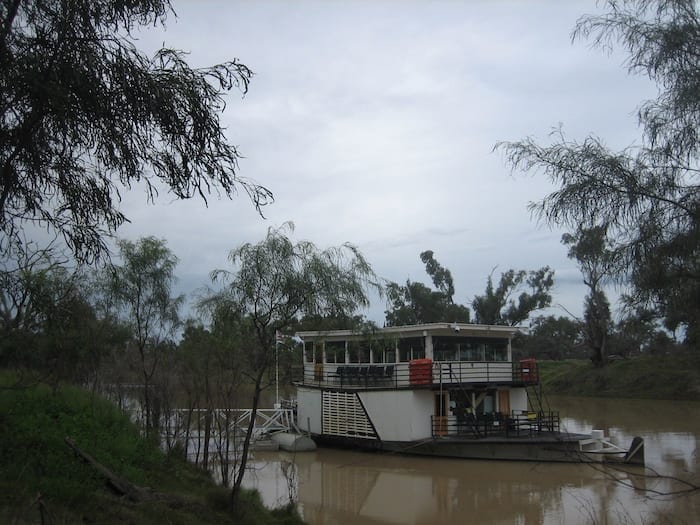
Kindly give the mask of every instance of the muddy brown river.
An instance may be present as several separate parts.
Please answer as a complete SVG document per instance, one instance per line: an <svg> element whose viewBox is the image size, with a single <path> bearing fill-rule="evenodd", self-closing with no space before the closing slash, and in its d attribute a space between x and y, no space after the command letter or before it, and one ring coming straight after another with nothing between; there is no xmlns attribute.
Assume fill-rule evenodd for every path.
<svg viewBox="0 0 700 525"><path fill-rule="evenodd" d="M312 453L257 452L246 485L258 487L268 507L282 505L294 498L305 520L312 525L409 524L417 525L460 524L653 524L700 524L700 489L693 490L685 481L700 487L700 402L574 398L549 398L552 408L561 412L563 428L573 432L588 432L592 429L604 429L613 440L626 446L636 434L645 438L647 469L630 468L622 469L589 465L460 460L379 454L322 448Z"/></svg>

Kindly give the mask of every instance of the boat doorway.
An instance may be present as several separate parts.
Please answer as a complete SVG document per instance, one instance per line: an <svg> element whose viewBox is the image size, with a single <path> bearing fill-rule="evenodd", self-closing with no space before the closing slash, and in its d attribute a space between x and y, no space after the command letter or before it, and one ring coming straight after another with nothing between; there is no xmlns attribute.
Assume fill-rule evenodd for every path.
<svg viewBox="0 0 700 525"><path fill-rule="evenodd" d="M449 396L447 392L436 392L434 395L434 417L432 418L433 422L433 435L442 436L446 435L448 432L449 422L448 413L449 415L448 404Z"/></svg>
<svg viewBox="0 0 700 525"><path fill-rule="evenodd" d="M447 416L449 414L448 410L448 406L449 394L446 392L435 393L434 402L434 415L437 417Z"/></svg>
<svg viewBox="0 0 700 525"><path fill-rule="evenodd" d="M472 414L478 416L482 416L486 414L490 414L496 411L496 399L495 392L491 390L484 390L480 391L460 389L461 390L454 390L450 392L450 406L454 415L467 414Z"/></svg>
<svg viewBox="0 0 700 525"><path fill-rule="evenodd" d="M498 412L506 416L510 415L510 392L507 390L498 390Z"/></svg>

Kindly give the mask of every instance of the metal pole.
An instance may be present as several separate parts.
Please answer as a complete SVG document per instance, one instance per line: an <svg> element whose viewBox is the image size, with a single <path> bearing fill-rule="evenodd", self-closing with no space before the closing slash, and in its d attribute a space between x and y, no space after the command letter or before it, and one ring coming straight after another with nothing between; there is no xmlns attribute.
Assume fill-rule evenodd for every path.
<svg viewBox="0 0 700 525"><path fill-rule="evenodd" d="M278 359L278 355L279 339L276 335L275 352L275 382L276 390L275 409L280 409L279 396L279 380Z"/></svg>

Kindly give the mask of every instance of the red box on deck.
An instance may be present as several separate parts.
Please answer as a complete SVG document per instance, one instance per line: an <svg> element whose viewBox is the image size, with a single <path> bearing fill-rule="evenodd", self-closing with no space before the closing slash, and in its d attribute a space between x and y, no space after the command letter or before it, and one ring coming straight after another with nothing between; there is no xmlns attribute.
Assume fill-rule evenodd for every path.
<svg viewBox="0 0 700 525"><path fill-rule="evenodd" d="M521 379L522 381L530 383L538 381L538 374L536 360L535 358L529 358L525 359L521 359L519 363L520 363L520 367Z"/></svg>
<svg viewBox="0 0 700 525"><path fill-rule="evenodd" d="M415 359L410 361L409 362L409 377L411 385L427 385L432 383L432 359Z"/></svg>

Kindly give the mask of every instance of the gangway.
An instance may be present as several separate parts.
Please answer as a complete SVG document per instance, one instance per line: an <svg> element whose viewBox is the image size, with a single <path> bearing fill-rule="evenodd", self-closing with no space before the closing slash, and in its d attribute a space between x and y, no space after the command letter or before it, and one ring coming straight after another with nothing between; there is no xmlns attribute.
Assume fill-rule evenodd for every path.
<svg viewBox="0 0 700 525"><path fill-rule="evenodd" d="M208 426L219 431L226 430L232 434L245 432L250 424L253 411L252 409L229 409L225 408L213 409L201 409L176 409L172 411L171 421L167 422L168 426L179 428L202 429ZM254 422L253 435L254 439L277 432L299 432L295 420L294 410L289 408L275 408L269 409L265 408L256 410Z"/></svg>

